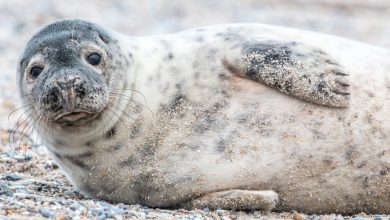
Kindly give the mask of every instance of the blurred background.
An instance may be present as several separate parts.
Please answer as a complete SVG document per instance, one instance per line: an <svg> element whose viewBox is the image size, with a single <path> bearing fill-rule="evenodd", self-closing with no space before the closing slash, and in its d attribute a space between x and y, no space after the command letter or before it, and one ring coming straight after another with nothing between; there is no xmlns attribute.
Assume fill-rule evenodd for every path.
<svg viewBox="0 0 390 220"><path fill-rule="evenodd" d="M233 22L248 22L272 24L304 29L340 36L384 47L390 48L390 0L239 0L198 0L194 1L172 0L145 0L141 1L131 0L97 0L93 1L75 0L60 1L40 0L29 1L25 0L0 0L0 122L4 121L11 109L18 105L15 79L16 65L18 57L27 41L42 25L64 18L82 18L96 22L130 35L152 35L169 33L199 26ZM9 127L8 123L0 123L1 128Z"/></svg>

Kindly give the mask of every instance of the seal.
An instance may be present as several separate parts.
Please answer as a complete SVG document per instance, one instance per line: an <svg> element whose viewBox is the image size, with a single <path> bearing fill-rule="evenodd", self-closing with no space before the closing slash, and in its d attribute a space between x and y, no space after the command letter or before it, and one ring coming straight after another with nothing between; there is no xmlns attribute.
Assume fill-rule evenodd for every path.
<svg viewBox="0 0 390 220"><path fill-rule="evenodd" d="M73 184L89 197L130 204L138 203L152 207L169 208L252 209L286 211L294 210L310 213L390 213L390 52L384 49L340 38L299 30L256 24L230 24L205 27L163 36L131 37L83 20L62 20L48 25L34 35L27 45L18 64L18 80L20 92L25 104L31 107L31 118L49 150Z"/></svg>

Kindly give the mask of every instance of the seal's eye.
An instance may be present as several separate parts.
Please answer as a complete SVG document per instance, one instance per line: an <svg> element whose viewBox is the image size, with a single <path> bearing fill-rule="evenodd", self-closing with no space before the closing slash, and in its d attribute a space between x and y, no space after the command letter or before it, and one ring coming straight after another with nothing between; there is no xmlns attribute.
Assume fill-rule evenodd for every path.
<svg viewBox="0 0 390 220"><path fill-rule="evenodd" d="M99 64L101 60L101 56L100 55L96 53L91 53L93 54L88 55L87 59L88 63L90 63L92 65L97 65Z"/></svg>
<svg viewBox="0 0 390 220"><path fill-rule="evenodd" d="M34 66L36 67L32 67L30 71L30 75L34 78L38 77L43 70L43 68L38 66Z"/></svg>

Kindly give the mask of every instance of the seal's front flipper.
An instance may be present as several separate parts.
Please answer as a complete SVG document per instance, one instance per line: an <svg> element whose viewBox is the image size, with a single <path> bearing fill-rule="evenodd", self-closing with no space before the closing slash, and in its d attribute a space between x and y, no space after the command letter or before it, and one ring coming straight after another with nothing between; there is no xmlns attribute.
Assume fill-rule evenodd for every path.
<svg viewBox="0 0 390 220"><path fill-rule="evenodd" d="M278 194L273 191L259 191L237 190L228 190L224 191L214 192L194 199L186 203L182 204L183 208L190 209L198 208L199 209L208 208L214 210L219 208L222 209L247 210L258 210L269 211L274 208L278 201Z"/></svg>
<svg viewBox="0 0 390 220"><path fill-rule="evenodd" d="M333 107L347 107L350 99L348 74L343 71L341 66L331 57L324 51L301 43L288 41L257 41L246 43L237 48L232 49L231 53L227 54L223 62L226 68L231 72L241 77L250 79L269 86L278 90L284 93L308 102Z"/></svg>

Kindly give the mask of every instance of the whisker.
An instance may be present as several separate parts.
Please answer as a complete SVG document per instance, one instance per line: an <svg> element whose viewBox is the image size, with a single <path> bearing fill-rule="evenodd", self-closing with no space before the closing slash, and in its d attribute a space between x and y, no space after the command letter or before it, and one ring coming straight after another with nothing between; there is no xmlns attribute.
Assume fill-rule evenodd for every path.
<svg viewBox="0 0 390 220"><path fill-rule="evenodd" d="M131 102L135 103L141 106L141 107L145 107L152 115L153 118L155 118L155 113L147 106L123 94L111 92L111 96L109 97L114 98L120 98L118 97L127 98L125 99Z"/></svg>
<svg viewBox="0 0 390 220"><path fill-rule="evenodd" d="M23 106L19 108L12 110L8 115L8 121L10 124L10 119L11 115L15 113L20 110L21 110L26 107L32 106L32 103L30 103L28 104Z"/></svg>
<svg viewBox="0 0 390 220"><path fill-rule="evenodd" d="M126 107L130 107L136 114L141 116L142 119L144 119L144 117L140 111L134 107L129 105ZM117 106L116 106L113 104L111 104L111 106L116 108L117 110L122 111L123 111L124 115L125 114L127 115L125 116L132 117L130 116L126 113L127 112L122 110Z"/></svg>
<svg viewBox="0 0 390 220"><path fill-rule="evenodd" d="M9 145L11 145L11 141L14 141L15 139L15 134L19 128L23 123L27 123L28 119L31 117L31 113L29 113L32 109L32 107L31 107L25 111L19 118L13 128L11 129L9 137ZM20 120L24 117L25 117L21 122ZM28 114L27 115L27 116L24 115ZM12 137L11 135L12 133Z"/></svg>
<svg viewBox="0 0 390 220"><path fill-rule="evenodd" d="M139 94L143 97L145 103L147 103L147 100L143 93L142 93L139 91L134 89L128 88L122 88L124 89L119 88L117 89L111 89L111 91L131 91L135 92Z"/></svg>

